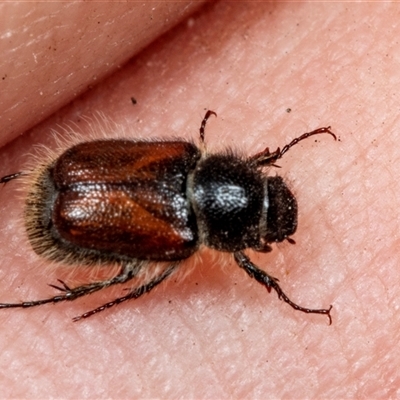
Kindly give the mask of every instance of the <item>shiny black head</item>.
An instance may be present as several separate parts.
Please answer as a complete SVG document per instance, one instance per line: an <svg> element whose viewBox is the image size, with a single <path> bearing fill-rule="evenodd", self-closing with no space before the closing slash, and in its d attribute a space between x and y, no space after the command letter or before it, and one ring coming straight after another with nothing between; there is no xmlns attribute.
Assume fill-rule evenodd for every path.
<svg viewBox="0 0 400 400"><path fill-rule="evenodd" d="M257 166L232 154L222 154L210 156L200 161L194 173L192 185L192 198L194 210L197 218L201 241L209 247L222 251L234 252L247 248L261 249L268 248L267 243L282 241L295 232L297 225L297 204L294 197L280 177L265 177Z"/></svg>
<svg viewBox="0 0 400 400"><path fill-rule="evenodd" d="M199 228L201 241L209 247L223 251L237 251L249 247L255 247L260 242L260 221L263 213L264 181L261 174L248 166L246 162L231 154L212 155L200 161L194 173L193 182L193 204Z"/></svg>
<svg viewBox="0 0 400 400"><path fill-rule="evenodd" d="M274 177L267 177L267 191L265 199L268 203L267 220L267 230L263 238L267 243L276 242L281 242L294 234L297 228L297 213L298 209L296 199L280 176L276 176Z"/></svg>

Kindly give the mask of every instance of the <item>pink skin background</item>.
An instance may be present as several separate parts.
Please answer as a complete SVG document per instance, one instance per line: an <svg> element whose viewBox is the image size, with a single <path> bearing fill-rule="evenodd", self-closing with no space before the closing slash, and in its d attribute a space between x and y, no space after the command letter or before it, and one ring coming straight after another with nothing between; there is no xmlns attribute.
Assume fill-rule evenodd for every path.
<svg viewBox="0 0 400 400"><path fill-rule="evenodd" d="M399 246L399 122L400 54L399 35L400 5L369 3L281 3L221 2L208 4L162 3L3 3L0 8L1 28L0 94L2 137L0 176L21 170L36 143L55 147L51 130L75 124L84 136L90 129L83 117L95 119L98 111L124 127L133 138L168 137L178 136L197 140L199 125L206 109L217 111L219 117L209 119L205 139L209 152L229 146L251 155L269 146L272 151L302 133L329 124L341 140L337 141L326 135L304 141L289 152L270 173L283 175L299 201L299 229L293 237L298 244L281 243L269 254L251 254L253 261L279 279L286 293L302 306L332 307L333 324L329 327L327 317L296 312L247 276L228 257L225 262L215 261L209 252L202 252L192 274L181 280L172 279L148 295L75 324L70 319L121 294L123 288L114 288L67 304L49 305L30 310L0 310L0 385L2 398L398 398L400 385L399 308L400 279ZM62 278L73 284L83 281L85 271L50 266L32 252L19 221L23 205L18 196L18 179L0 189L0 302L39 299L55 293L47 284Z"/></svg>

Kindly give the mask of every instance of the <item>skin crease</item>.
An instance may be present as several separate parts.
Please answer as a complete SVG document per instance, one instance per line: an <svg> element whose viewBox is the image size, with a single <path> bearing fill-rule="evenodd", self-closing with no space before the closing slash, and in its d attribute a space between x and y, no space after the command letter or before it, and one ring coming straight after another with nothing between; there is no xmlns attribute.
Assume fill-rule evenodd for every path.
<svg viewBox="0 0 400 400"><path fill-rule="evenodd" d="M283 243L266 255L252 255L252 260L278 279L289 297L303 306L326 307L333 303L333 324L329 327L326 317L296 312L260 286L231 262L211 268L212 256L205 252L192 274L177 284L174 279L143 298L114 308L80 323L72 323L70 319L123 293L120 287L70 303L27 310L0 310L1 335L0 340L0 385L4 398L68 397L73 398L295 398L396 397L400 386L398 337L399 327L398 196L399 184L395 173L400 156L397 127L400 47L393 29L399 19L399 5L379 4L225 3L209 4L191 19L162 37L109 78L2 150L0 172L6 174L18 171L34 143L54 144L50 131L59 124L76 123L84 135L88 130L82 116L93 117L99 111L129 129L133 138L181 136L198 140L198 129L206 108L218 112L218 118L210 118L206 131L206 145L210 152L230 145L250 155L270 146L271 151L306 131L331 124L341 141L335 142L327 135L298 144L278 163L283 168L269 172L283 175L299 201L299 229L293 238L298 244ZM2 257L0 261L0 301L43 298L55 292L45 284L70 276L69 284L83 278L84 273L70 274L64 268L52 269L32 253L16 220L22 209L17 197L18 180L0 190ZM138 103L133 107L130 98L134 95Z"/></svg>
<svg viewBox="0 0 400 400"><path fill-rule="evenodd" d="M4 144L52 114L112 73L153 40L202 5L202 1L188 2L145 3L129 2L124 3L98 2L92 4L84 2L50 2L46 3L6 2L0 3L0 13L2 20L0 31L0 62L2 95L0 99L2 130L0 136L0 145Z"/></svg>

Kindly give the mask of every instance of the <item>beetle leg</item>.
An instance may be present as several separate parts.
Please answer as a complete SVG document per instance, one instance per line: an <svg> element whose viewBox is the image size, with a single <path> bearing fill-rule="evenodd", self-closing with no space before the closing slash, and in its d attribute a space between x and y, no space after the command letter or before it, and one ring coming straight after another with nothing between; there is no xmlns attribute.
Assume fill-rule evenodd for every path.
<svg viewBox="0 0 400 400"><path fill-rule="evenodd" d="M89 317L113 306L121 303L131 299L136 299L152 290L156 286L172 274L177 267L179 263L175 263L168 267L163 273L149 281L149 282L137 288L133 289L126 295L115 299L95 309L89 311L79 316L73 318L74 323L75 322L85 318Z"/></svg>
<svg viewBox="0 0 400 400"><path fill-rule="evenodd" d="M1 183L5 184L10 181L17 178L23 174L23 172L18 172L16 173L11 174L1 177L0 180L0 185Z"/></svg>
<svg viewBox="0 0 400 400"><path fill-rule="evenodd" d="M107 280L94 282L89 284L82 285L72 289L67 286L63 281L59 280L62 286L62 287L50 284L50 286L62 292L63 293L49 298L33 301L26 301L18 303L0 303L0 309L7 308L26 308L43 305L49 303L56 303L64 301L72 301L78 298L98 291L112 285L125 283L135 277L140 269L140 264L139 266L128 263L122 267L120 273L116 276Z"/></svg>
<svg viewBox="0 0 400 400"><path fill-rule="evenodd" d="M206 124L210 116L213 115L216 117L217 117L217 115L214 111L208 110L205 115L205 116L202 121L200 129L200 143L202 144L204 143L205 131Z"/></svg>
<svg viewBox="0 0 400 400"><path fill-rule="evenodd" d="M234 252L234 258L237 264L247 272L249 276L257 280L261 284L265 286L269 292L273 288L277 293L279 298L288 304L296 310L301 311L307 313L324 314L328 316L330 325L332 322L330 312L332 308L332 304L328 309L315 309L305 308L298 305L289 299L289 298L283 291L279 285L277 279L269 275L264 271L260 269L254 264L250 260L246 255L241 252Z"/></svg>
<svg viewBox="0 0 400 400"><path fill-rule="evenodd" d="M301 141L311 136L322 134L326 133L331 135L336 141L337 139L336 135L331 131L331 126L317 129L311 132L304 133L304 134L294 139L288 144L283 147L282 150L278 147L277 150L271 153L268 147L261 152L256 154L249 158L250 163L257 166L271 166L280 167L274 164L278 160L292 147L297 144Z"/></svg>

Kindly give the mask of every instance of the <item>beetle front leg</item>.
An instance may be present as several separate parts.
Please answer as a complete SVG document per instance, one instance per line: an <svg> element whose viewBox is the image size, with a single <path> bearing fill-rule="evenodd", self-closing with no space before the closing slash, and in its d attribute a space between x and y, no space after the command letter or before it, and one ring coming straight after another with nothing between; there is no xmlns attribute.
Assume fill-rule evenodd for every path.
<svg viewBox="0 0 400 400"><path fill-rule="evenodd" d="M332 305L327 309L315 309L305 308L294 303L283 291L278 283L278 279L275 278L269 275L264 271L260 269L254 264L250 260L244 253L240 252L234 252L234 258L237 264L247 272L249 276L257 280L261 284L266 287L269 293L272 287L277 293L279 298L288 304L296 310L308 313L323 314L328 316L329 320L329 326L332 322L332 319L330 313Z"/></svg>
<svg viewBox="0 0 400 400"><path fill-rule="evenodd" d="M217 115L214 111L208 110L205 115L202 121L200 129L200 141L201 145L204 145L205 132L205 128L208 120L211 115L215 115L213 116L217 117Z"/></svg>
<svg viewBox="0 0 400 400"><path fill-rule="evenodd" d="M266 166L271 166L280 167L274 163L283 156L289 149L297 144L301 141L311 136L322 134L330 134L336 141L338 137L331 131L331 127L323 127L310 132L305 133L298 137L294 139L288 144L283 147L282 150L278 147L277 150L271 153L268 147L261 152L256 154L249 158L249 162L254 165L259 167Z"/></svg>

